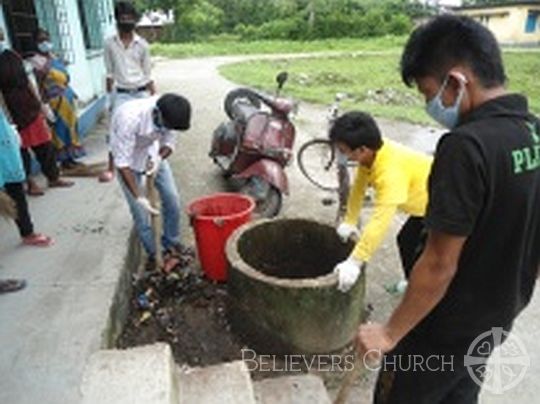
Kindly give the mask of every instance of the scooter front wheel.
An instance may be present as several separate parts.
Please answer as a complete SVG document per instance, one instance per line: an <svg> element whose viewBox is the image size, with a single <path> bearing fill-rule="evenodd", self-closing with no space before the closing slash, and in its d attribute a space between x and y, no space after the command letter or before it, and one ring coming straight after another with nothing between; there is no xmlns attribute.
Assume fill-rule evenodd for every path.
<svg viewBox="0 0 540 404"><path fill-rule="evenodd" d="M278 215L282 206L282 194L280 190L258 177L252 177L241 187L240 192L253 198L256 202L255 215L260 218L271 218Z"/></svg>

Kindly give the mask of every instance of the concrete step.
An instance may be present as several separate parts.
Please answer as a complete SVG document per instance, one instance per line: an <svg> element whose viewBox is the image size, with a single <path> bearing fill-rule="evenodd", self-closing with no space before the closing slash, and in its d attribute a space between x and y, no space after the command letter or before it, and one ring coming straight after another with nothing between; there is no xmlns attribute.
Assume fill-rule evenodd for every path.
<svg viewBox="0 0 540 404"><path fill-rule="evenodd" d="M180 371L178 375L180 390L180 395L179 404L256 404L252 383L248 369L243 361L237 361L203 368L194 368Z"/></svg>
<svg viewBox="0 0 540 404"><path fill-rule="evenodd" d="M169 345L162 343L124 350L102 350L92 355L88 360L81 384L82 404L178 404L178 381L176 377L176 366Z"/></svg>
<svg viewBox="0 0 540 404"><path fill-rule="evenodd" d="M321 378L314 375L309 375L287 376L277 378L267 379L254 383L254 389L257 404L331 404L331 400Z"/></svg>

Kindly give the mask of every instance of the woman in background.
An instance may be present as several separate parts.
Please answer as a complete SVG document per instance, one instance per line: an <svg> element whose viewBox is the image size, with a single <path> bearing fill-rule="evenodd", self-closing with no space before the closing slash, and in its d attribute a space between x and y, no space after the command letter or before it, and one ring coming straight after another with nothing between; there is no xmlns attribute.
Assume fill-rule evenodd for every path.
<svg viewBox="0 0 540 404"><path fill-rule="evenodd" d="M34 34L34 38L38 52L27 59L33 67L37 80L42 100L49 105L53 112L53 116L49 120L53 135L52 140L57 152L57 158L63 169L70 169L81 165L76 159L84 155L84 150L80 142L78 131L78 120L75 103L77 96L69 84L69 74L63 61L52 52L53 45L50 40L50 35L46 30L39 28Z"/></svg>

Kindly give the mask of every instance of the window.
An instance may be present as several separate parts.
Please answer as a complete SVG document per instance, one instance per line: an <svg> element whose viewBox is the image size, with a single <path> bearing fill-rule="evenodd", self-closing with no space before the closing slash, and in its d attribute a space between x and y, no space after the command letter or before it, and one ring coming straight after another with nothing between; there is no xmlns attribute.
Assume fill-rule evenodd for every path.
<svg viewBox="0 0 540 404"><path fill-rule="evenodd" d="M75 63L75 58L73 48L72 37L65 4L65 0L36 0L36 10L39 20L40 26L48 31L54 46L55 52L61 56L66 61L70 63Z"/></svg>
<svg viewBox="0 0 540 404"><path fill-rule="evenodd" d="M32 0L8 0L1 2L5 8L5 15L9 29L7 30L11 36L11 41L14 49L22 54L35 50L33 42L33 34L38 25L38 22L34 5Z"/></svg>
<svg viewBox="0 0 540 404"><path fill-rule="evenodd" d="M105 0L77 0L78 4L85 46L88 49L102 49L104 38L103 38L105 26L107 22L108 8L108 2Z"/></svg>
<svg viewBox="0 0 540 404"><path fill-rule="evenodd" d="M538 22L538 16L540 15L540 11L537 11L529 10L526 22L525 28L525 32L528 33L533 33L537 30Z"/></svg>

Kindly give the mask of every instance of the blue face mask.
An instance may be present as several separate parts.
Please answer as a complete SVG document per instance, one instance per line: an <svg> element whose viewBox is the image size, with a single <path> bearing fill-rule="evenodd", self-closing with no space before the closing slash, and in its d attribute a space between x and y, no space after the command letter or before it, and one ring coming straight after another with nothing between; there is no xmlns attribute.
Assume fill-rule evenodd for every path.
<svg viewBox="0 0 540 404"><path fill-rule="evenodd" d="M7 48L6 43L4 41L0 41L0 53L3 53Z"/></svg>
<svg viewBox="0 0 540 404"><path fill-rule="evenodd" d="M449 129L453 129L457 124L459 120L459 108L464 94L465 88L464 83L460 81L461 87L455 102L453 106L447 107L444 106L442 100L442 94L447 85L449 76L447 76L437 93L426 105L426 112L436 121L443 126Z"/></svg>
<svg viewBox="0 0 540 404"><path fill-rule="evenodd" d="M49 41L45 41L43 42L39 42L37 46L39 51L43 53L47 53L51 52L53 48L53 44Z"/></svg>

